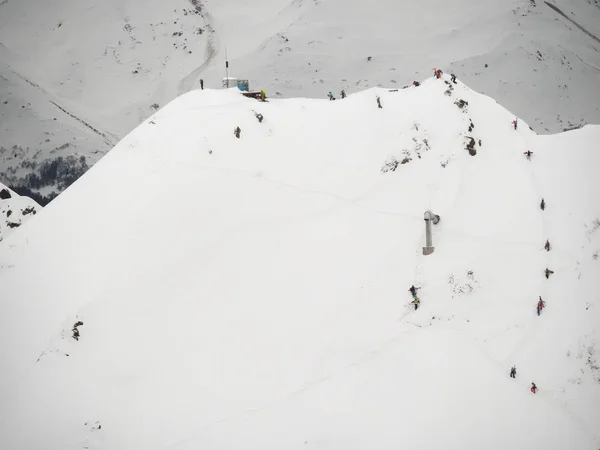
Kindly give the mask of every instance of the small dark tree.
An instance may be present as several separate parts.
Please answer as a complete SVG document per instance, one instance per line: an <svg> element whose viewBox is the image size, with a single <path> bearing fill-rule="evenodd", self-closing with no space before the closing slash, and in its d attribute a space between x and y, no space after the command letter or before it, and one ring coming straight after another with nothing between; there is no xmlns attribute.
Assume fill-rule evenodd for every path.
<svg viewBox="0 0 600 450"><path fill-rule="evenodd" d="M383 109L381 102L381 100L379 96L377 98L377 104L379 109Z"/></svg>

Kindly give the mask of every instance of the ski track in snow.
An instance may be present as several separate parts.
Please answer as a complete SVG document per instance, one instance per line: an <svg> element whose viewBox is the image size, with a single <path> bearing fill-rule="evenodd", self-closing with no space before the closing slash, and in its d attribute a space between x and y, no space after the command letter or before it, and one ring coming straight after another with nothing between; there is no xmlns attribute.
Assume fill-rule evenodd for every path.
<svg viewBox="0 0 600 450"><path fill-rule="evenodd" d="M89 121L83 119L77 115L70 112L65 108L59 104L59 100L39 85L17 71L8 64L6 63L2 63L9 71L22 80L42 93L47 98L49 102L65 114L78 122L94 133L103 138L106 144L114 146L119 139L112 133L105 131L100 131L95 125L91 125Z"/></svg>
<svg viewBox="0 0 600 450"><path fill-rule="evenodd" d="M179 96L193 89L197 80L202 73L212 62L217 55L220 44L214 25L214 21L204 2L197 0L190 0L190 3L199 11L201 16L204 20L205 29L209 34L205 48L205 60L202 64L181 80L179 84Z"/></svg>
<svg viewBox="0 0 600 450"><path fill-rule="evenodd" d="M288 394L284 395L280 398L254 408L245 409L217 420L211 423L200 426L198 432L181 440L167 445L165 448L176 448L201 435L202 432L228 421L241 418L247 415L258 413L270 409L276 408L283 403L303 394L321 385L332 381L342 373L368 363L390 349L401 340L401 336L416 331L408 329L403 331L397 335L386 340L381 344L375 348L366 352L363 356L325 376L313 380L307 383L302 387ZM413 311L408 311L401 316L399 320L403 319Z"/></svg>
<svg viewBox="0 0 600 450"><path fill-rule="evenodd" d="M548 2L549 1L544 1L545 4L564 18L566 19L591 38L598 43L600 43L600 39L594 34L589 31L563 12L560 8L555 5Z"/></svg>

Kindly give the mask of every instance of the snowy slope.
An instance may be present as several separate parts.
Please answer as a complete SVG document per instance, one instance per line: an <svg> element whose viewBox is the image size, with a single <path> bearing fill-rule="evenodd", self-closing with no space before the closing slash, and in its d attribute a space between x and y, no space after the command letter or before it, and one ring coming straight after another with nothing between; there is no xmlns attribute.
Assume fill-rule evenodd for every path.
<svg viewBox="0 0 600 450"><path fill-rule="evenodd" d="M212 34L202 14L186 1L174 6L164 1L114 1L104 2L59 0L50 8L42 1L17 2L12 0L0 3L0 126L1 132L0 147L17 150L0 158L0 179L15 184L27 184L23 178L27 173L36 172L36 168L20 168L21 161L33 161L39 164L46 160L68 155L85 156L90 167L128 132L178 94L180 81L205 59L210 60ZM51 186L62 191L62 186Z"/></svg>
<svg viewBox="0 0 600 450"><path fill-rule="evenodd" d="M19 227L27 220L36 214L41 208L35 201L27 197L20 196L0 183L0 241L4 240L12 231Z"/></svg>
<svg viewBox="0 0 600 450"><path fill-rule="evenodd" d="M600 24L600 8L597 1L554 0L547 3L539 0L483 1L468 0L416 2L381 0L371 7L356 0L265 0L247 1L179 0L175 2L127 0L56 0L49 9L46 2L6 0L0 3L0 147L19 150L0 160L0 175L5 183L28 184L23 176L40 168L20 167L21 161L42 161L68 155L84 156L89 166L133 128L178 95L197 87L201 77L207 87L220 88L226 48L231 62L231 75L250 79L253 88L265 88L272 97L324 97L329 90L353 92L376 86L403 86L429 75L434 66L454 73L476 89L497 99L542 133L554 132L588 123L600 123ZM41 192L60 191L63 186L50 186Z"/></svg>
<svg viewBox="0 0 600 450"><path fill-rule="evenodd" d="M538 136L522 122L516 132L511 125L514 116L491 99L458 84L449 92L444 80L427 79L420 87L397 91L371 89L334 102L306 99L273 100L264 104L241 97L235 90L192 92L175 100L133 131L84 176L0 246L0 360L4 361L0 377L0 447L14 449L163 449L299 448L596 449L600 441L600 371L597 360L599 318L600 189L596 178L598 125L554 136ZM435 253L424 257L424 211L430 208L442 218L434 230ZM413 283L420 287L421 309L413 311L407 289ZM534 311L539 294L548 304L539 318ZM469 136L477 140L475 157L464 150ZM542 276L545 266L556 271L548 281ZM507 376L513 363L519 372L515 381ZM532 380L540 387L536 395L528 391ZM546 238L553 244L550 253L542 250ZM530 162L522 154L527 148L535 152ZM538 206L542 195L548 205L543 213ZM462 109L455 104L461 98L469 103Z"/></svg>

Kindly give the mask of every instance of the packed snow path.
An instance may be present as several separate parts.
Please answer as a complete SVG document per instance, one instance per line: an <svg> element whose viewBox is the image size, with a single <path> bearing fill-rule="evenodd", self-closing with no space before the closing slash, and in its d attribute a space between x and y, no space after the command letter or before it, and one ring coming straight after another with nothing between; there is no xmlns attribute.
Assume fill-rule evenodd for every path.
<svg viewBox="0 0 600 450"><path fill-rule="evenodd" d="M81 179L0 245L0 357L5 367L0 374L0 447L14 449L179 449L284 448L531 449L597 448L600 441L600 373L596 362L600 236L599 191L595 173L600 157L595 148L600 128L592 126L555 136L537 136L522 121L516 132L511 125L514 116L491 100L445 78L398 91L373 89L334 101L295 99L263 103L244 98L236 90L191 92L165 107L131 133ZM435 253L423 257L423 212L429 208L443 218L434 229ZM407 287L420 286L421 307L415 313ZM534 306L539 294L548 298L548 308L537 318ZM553 267L556 273L546 281L542 268ZM538 208L542 193L549 203L544 213ZM542 249L547 236L554 244L551 253ZM516 380L508 376L512 364L518 368ZM528 389L533 380L540 390L534 396ZM531 162L523 157L527 148L535 153ZM466 148L475 140L474 157Z"/></svg>

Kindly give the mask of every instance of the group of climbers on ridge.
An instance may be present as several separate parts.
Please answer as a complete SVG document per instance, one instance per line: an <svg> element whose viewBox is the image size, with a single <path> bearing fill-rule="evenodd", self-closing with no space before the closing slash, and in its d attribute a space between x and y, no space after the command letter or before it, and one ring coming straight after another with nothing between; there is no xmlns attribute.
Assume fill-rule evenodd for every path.
<svg viewBox="0 0 600 450"><path fill-rule="evenodd" d="M536 307L536 312L539 317L546 304L540 295ZM547 267L545 267L544 274L547 280L550 276L555 272ZM540 209L545 212L546 204L545 199L542 197L540 204ZM551 246L549 240L547 239L544 245L544 249L547 251L551 251ZM534 153L530 150L528 150L523 153L530 162L532 154ZM537 386L533 381L530 390L534 395L537 391ZM513 366L511 369L510 376L515 379L516 373L516 368ZM517 131L518 125L518 120L516 117L512 124Z"/></svg>
<svg viewBox="0 0 600 450"><path fill-rule="evenodd" d="M416 311L419 307L420 301L417 295L418 288L413 285L408 289L413 298L413 302ZM537 314L539 317L546 304L540 295L536 307ZM434 78L441 78L442 73L441 69L434 68ZM516 378L516 366L512 366L510 370L510 378ZM555 272L546 267L544 271L544 274L547 280L551 274ZM530 391L534 394L536 394L538 389L536 384L532 381ZM530 160L533 153L530 149L524 152L527 159ZM546 240L544 247L545 251L550 251L551 248L549 240ZM543 212L546 207L546 203L543 197L540 204L540 208ZM518 120L516 117L512 124L516 131L518 128ZM453 74L451 77L452 82L456 83L456 78ZM419 83L415 81L412 85L419 86Z"/></svg>
<svg viewBox="0 0 600 450"><path fill-rule="evenodd" d="M440 79L444 72L440 69L434 68L434 78ZM328 91L327 98L331 101L337 100L332 91ZM455 74L450 74L451 82L457 85L457 77ZM347 96L343 88L340 93L340 98L343 99ZM418 81L413 81L412 84L414 87L418 87L422 84ZM409 86L404 86L407 87Z"/></svg>

